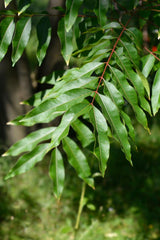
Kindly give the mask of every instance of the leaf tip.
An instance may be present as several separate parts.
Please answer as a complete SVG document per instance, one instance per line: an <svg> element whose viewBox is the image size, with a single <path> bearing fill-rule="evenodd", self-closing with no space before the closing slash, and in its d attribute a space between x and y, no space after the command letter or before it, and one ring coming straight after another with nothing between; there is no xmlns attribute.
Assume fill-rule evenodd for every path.
<svg viewBox="0 0 160 240"><path fill-rule="evenodd" d="M11 122L7 122L6 125L15 125Z"/></svg>
<svg viewBox="0 0 160 240"><path fill-rule="evenodd" d="M4 157L8 156L8 153L6 152L4 153L0 156Z"/></svg>

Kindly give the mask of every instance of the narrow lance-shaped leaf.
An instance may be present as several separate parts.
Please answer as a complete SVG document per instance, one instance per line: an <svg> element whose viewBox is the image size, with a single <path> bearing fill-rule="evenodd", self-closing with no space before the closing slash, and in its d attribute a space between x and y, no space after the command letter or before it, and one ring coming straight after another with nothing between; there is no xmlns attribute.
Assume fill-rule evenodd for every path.
<svg viewBox="0 0 160 240"><path fill-rule="evenodd" d="M85 89L75 89L68 91L58 97L60 98L54 99L50 99L43 102L32 110L24 117L17 123L26 126L31 126L37 123L47 123L49 122L58 116L62 115L63 113L73 106L83 101L85 97L92 96L93 94L93 92L89 90Z"/></svg>
<svg viewBox="0 0 160 240"><path fill-rule="evenodd" d="M85 148L86 147L90 144L95 140L94 135L90 129L83 123L78 119L71 124L73 125L71 125L74 130L77 134L77 137L80 142L81 142L82 146L83 147Z"/></svg>
<svg viewBox="0 0 160 240"><path fill-rule="evenodd" d="M16 29L12 44L13 49L12 50L12 65L14 66L15 64L19 59L23 53L24 50L28 42L30 36L31 28L31 18L29 17L22 17L16 24Z"/></svg>
<svg viewBox="0 0 160 240"><path fill-rule="evenodd" d="M149 131L148 126L147 119L145 114L141 108L140 108L138 104L138 100L136 92L133 87L129 84L125 77L125 76L122 72L115 68L111 67L110 68L116 79L116 80L118 83L125 98L131 105L136 115L137 120Z"/></svg>
<svg viewBox="0 0 160 240"><path fill-rule="evenodd" d="M0 61L1 61L7 52L9 46L12 40L13 35L15 27L14 18L15 17L5 17L0 23Z"/></svg>
<svg viewBox="0 0 160 240"><path fill-rule="evenodd" d="M100 161L100 168L103 178L104 176L107 165L107 163L109 156L110 144L107 133L108 133L108 126L106 121L103 115L97 108L93 106L92 110L90 111L90 115L91 121L98 135L97 137L98 139L98 150L96 153L97 156Z"/></svg>
<svg viewBox="0 0 160 240"><path fill-rule="evenodd" d="M104 64L105 63L97 62L92 62L88 63L84 65L80 68L76 68L70 69L63 75L63 79L68 79L73 80L78 79L82 77L88 77L97 69L103 66Z"/></svg>
<svg viewBox="0 0 160 240"><path fill-rule="evenodd" d="M18 11L18 15L21 15L24 11L25 13L25 11L31 4L31 0L20 0L19 2Z"/></svg>
<svg viewBox="0 0 160 240"><path fill-rule="evenodd" d="M71 28L76 20L78 13L78 11L81 5L84 0L66 0L66 12L64 20L65 18L65 27L67 32L69 32Z"/></svg>
<svg viewBox="0 0 160 240"><path fill-rule="evenodd" d="M56 147L52 152L51 157L49 172L50 176L53 181L53 190L56 197L58 199L60 198L63 191L64 185L65 176L65 172L64 167L63 160L62 156L60 152Z"/></svg>
<svg viewBox="0 0 160 240"><path fill-rule="evenodd" d="M106 24L107 18L106 16L108 8L109 8L109 0L98 0L98 6L96 10L95 8L95 12L98 18L100 25L103 26Z"/></svg>
<svg viewBox="0 0 160 240"><path fill-rule="evenodd" d="M132 165L131 159L130 146L128 139L127 131L125 127L122 123L120 119L119 111L115 104L114 104L108 96L103 96L105 95L98 94L96 97L96 98L100 104L103 110L104 115L107 119L111 125L116 134L119 141L126 156L127 160L129 160Z"/></svg>
<svg viewBox="0 0 160 240"><path fill-rule="evenodd" d="M83 102L73 106L66 112L62 118L61 122L60 124L52 135L52 142L51 140L52 146L53 148L59 145L61 140L65 137L67 136L70 126L78 117L86 113L91 109L91 105L90 105L87 100L83 101Z"/></svg>
<svg viewBox="0 0 160 240"><path fill-rule="evenodd" d="M91 175L91 173L90 168L85 155L84 154L80 149L78 145L72 140L68 137L67 137L62 140L64 151L66 152L68 159L68 160L72 167L73 166L77 173L79 177L83 179L84 181L88 183L89 176ZM95 188L94 187L93 182L89 182L90 185L91 183L91 187Z"/></svg>
<svg viewBox="0 0 160 240"><path fill-rule="evenodd" d="M104 84L105 88L104 93L108 94L106 93L108 93L112 100L117 106L118 108L122 108L123 105L124 107L124 100L121 93L119 91L115 86L115 85L110 82L108 82L104 80Z"/></svg>
<svg viewBox="0 0 160 240"><path fill-rule="evenodd" d="M152 88L152 92L151 103L154 116L158 111L160 107L160 69L159 69L156 74L154 80Z"/></svg>
<svg viewBox="0 0 160 240"><path fill-rule="evenodd" d="M60 39L61 45L61 49L62 49L61 51L64 59L67 65L69 65L69 63L73 50L73 45L72 41L73 33L71 28L70 31L66 32L65 24L64 19L63 17L59 22L58 27L58 35Z"/></svg>
<svg viewBox="0 0 160 240"><path fill-rule="evenodd" d="M37 26L37 34L39 45L38 44L38 49L36 55L37 53L37 58L40 66L46 54L47 49L49 45L51 38L51 27L49 18L46 16L42 18L41 18Z"/></svg>
<svg viewBox="0 0 160 240"><path fill-rule="evenodd" d="M127 126L129 135L134 142L135 140L135 133L133 125L129 116L123 111L121 111L121 117L122 117L124 121L126 126Z"/></svg>
<svg viewBox="0 0 160 240"><path fill-rule="evenodd" d="M20 157L15 165L9 172L5 178L7 181L7 179L15 176L25 172L29 170L34 167L36 163L41 161L45 155L50 149L50 144L40 144L42 145L38 145L35 149L34 148L31 152L27 153Z"/></svg>
<svg viewBox="0 0 160 240"><path fill-rule="evenodd" d="M147 78L149 75L149 74L151 71L154 65L155 61L155 57L152 55L150 54L142 58L142 62L143 66L142 67L142 71L143 75Z"/></svg>
<svg viewBox="0 0 160 240"><path fill-rule="evenodd" d="M36 146L38 144L43 141L50 139L52 135L56 128L54 127L50 127L42 129L36 131L32 133L31 133L24 138L20 140L10 147L7 152L2 155L4 156L16 156L22 153L23 152L32 151Z"/></svg>
<svg viewBox="0 0 160 240"><path fill-rule="evenodd" d="M5 9L7 7L12 0L4 0Z"/></svg>
<svg viewBox="0 0 160 240"><path fill-rule="evenodd" d="M127 55L133 64L136 70L136 71L140 78L142 82L147 94L149 99L150 99L150 89L149 84L147 80L141 71L140 72L138 65L139 67L139 60L137 52L134 46L133 45L133 44L128 43L121 41L121 42L124 47L126 51Z"/></svg>

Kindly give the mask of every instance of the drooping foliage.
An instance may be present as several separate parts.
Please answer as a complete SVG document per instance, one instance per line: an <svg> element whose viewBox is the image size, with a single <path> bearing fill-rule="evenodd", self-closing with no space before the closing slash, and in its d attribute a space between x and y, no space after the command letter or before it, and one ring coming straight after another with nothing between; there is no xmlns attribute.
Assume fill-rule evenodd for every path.
<svg viewBox="0 0 160 240"><path fill-rule="evenodd" d="M58 32L62 47L61 51L68 69L61 76L56 71L38 81L42 84L47 83L53 86L44 93L37 93L31 98L23 102L34 107L23 116L19 116L9 123L15 125L32 126L39 123L48 123L59 117L61 122L55 127L45 127L31 133L23 139L14 144L3 156L20 156L17 162L7 175L6 179L25 172L35 166L37 162L42 161L47 153L51 154L51 159L49 172L54 184L54 193L58 199L61 195L63 190L65 173L63 160L63 156L67 157L69 163L75 170L78 176L94 189L94 173L91 167L91 163L94 158L99 164L99 171L104 177L110 153L110 144L113 140L118 142L128 161L132 164L131 155L131 147L135 139L133 119L140 124L150 133L146 115L155 115L160 107L160 72L159 45L156 52L152 52L150 43L143 38L143 29L148 23L152 24L148 34L154 34L155 38L154 43L158 45L158 41L160 25L160 16L159 11L160 1L122 1L100 0L66 0L65 13L59 21ZM37 29L38 48L36 55L40 66L44 58L51 39L51 28L48 13L35 14L30 12L31 1L21 0L17 10L8 10L1 12L2 18L0 25L0 61L4 58L10 44L12 44L12 61L13 67L25 50L31 33L33 17L39 18ZM6 7L12 0L4 0Z"/></svg>

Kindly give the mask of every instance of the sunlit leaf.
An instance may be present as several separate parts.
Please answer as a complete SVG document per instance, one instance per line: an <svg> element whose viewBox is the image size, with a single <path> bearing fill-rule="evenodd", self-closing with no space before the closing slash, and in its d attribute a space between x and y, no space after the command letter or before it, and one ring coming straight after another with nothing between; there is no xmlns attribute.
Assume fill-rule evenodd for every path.
<svg viewBox="0 0 160 240"><path fill-rule="evenodd" d="M19 59L23 53L24 50L28 42L30 36L31 28L31 18L29 17L22 17L16 24L16 29L12 44L13 49L12 50L12 65L14 66L15 64Z"/></svg>
<svg viewBox="0 0 160 240"><path fill-rule="evenodd" d="M7 17L3 19L0 23L0 61L1 61L7 52L9 46L12 40L13 35L15 27L14 18L15 17Z"/></svg>
<svg viewBox="0 0 160 240"><path fill-rule="evenodd" d="M91 130L83 123L78 119L71 124L73 125L71 125L74 130L77 134L77 137L81 143L83 147L86 147L95 140L94 137L94 136Z"/></svg>
<svg viewBox="0 0 160 240"><path fill-rule="evenodd" d="M153 113L155 115L158 111L160 107L160 69L159 69L156 74L154 80L152 88L152 94L151 101Z"/></svg>
<svg viewBox="0 0 160 240"><path fill-rule="evenodd" d="M19 121L19 124L26 126L31 126L37 123L47 123L56 118L56 117L61 115L71 107L76 104L82 102L85 97L94 95L93 94L93 92L89 90L85 89L74 89L69 91L59 96L61 97L53 99L52 98L47 100L43 102L28 113L24 118Z"/></svg>
<svg viewBox="0 0 160 240"><path fill-rule="evenodd" d="M98 94L97 97L97 99L101 106L103 110L104 115L107 119L111 125L121 145L127 159L131 162L130 144L129 144L127 131L124 125L121 121L118 109L108 96L103 96L105 95Z"/></svg>
<svg viewBox="0 0 160 240"><path fill-rule="evenodd" d="M108 137L108 126L106 121L102 113L95 107L94 106L90 112L90 115L91 121L98 135L97 137L98 139L98 152L96 152L96 155L98 155L98 159L100 160L100 168L103 178L104 176L107 165L107 162L109 157L110 143Z"/></svg>
<svg viewBox="0 0 160 240"><path fill-rule="evenodd" d="M150 54L146 56L141 59L142 61L143 66L142 67L142 71L143 75L147 78L149 75L149 74L151 71L154 65L155 61L155 57L152 55Z"/></svg>
<svg viewBox="0 0 160 240"><path fill-rule="evenodd" d="M69 163L73 166L77 173L79 177L83 179L84 180L90 176L91 174L90 168L85 155L84 154L80 149L78 145L72 140L68 137L64 138L62 142L63 142L63 147L65 152L66 152Z"/></svg>
<svg viewBox="0 0 160 240"><path fill-rule="evenodd" d="M143 110L139 107L138 102L138 100L136 92L132 86L130 85L126 79L124 74L120 71L119 70L112 67L110 67L110 68L116 79L116 81L117 81L126 100L129 102L133 109L135 113L137 119L144 127L145 128L149 131L148 126L147 119L145 114Z"/></svg>
<svg viewBox="0 0 160 240"><path fill-rule="evenodd" d="M11 146L6 153L3 154L3 156L16 156L22 153L23 152L32 151L36 146L38 144L43 141L50 139L52 135L55 130L55 127L49 127L47 128L41 129L33 132L28 135L24 138L20 140Z"/></svg>
<svg viewBox="0 0 160 240"><path fill-rule="evenodd" d="M80 116L90 111L91 107L91 105L87 102L89 101L83 101L83 102L73 106L66 112L62 118L61 122L52 135L52 139L51 144L52 142L52 147L55 147L59 145L61 140L65 137L66 137L69 131L69 129L72 123Z"/></svg>
<svg viewBox="0 0 160 240"><path fill-rule="evenodd" d="M25 11L31 4L31 0L20 0L19 2L18 11L18 15L21 15L24 11L25 13Z"/></svg>
<svg viewBox="0 0 160 240"><path fill-rule="evenodd" d="M51 178L53 181L53 190L56 197L57 198L59 199L60 198L63 191L64 185L65 176L65 172L64 167L63 160L62 156L60 152L56 147L52 152L51 157L49 173Z"/></svg>
<svg viewBox="0 0 160 240"><path fill-rule="evenodd" d="M5 178L7 181L7 179L15 176L16 175L18 175L27 171L34 167L36 163L40 162L46 154L50 149L50 144L46 144L48 143L44 144L41 144L39 145L30 152L25 154L19 158L16 164L15 165L9 172Z"/></svg>
<svg viewBox="0 0 160 240"><path fill-rule="evenodd" d="M5 9L7 7L12 0L4 0Z"/></svg>

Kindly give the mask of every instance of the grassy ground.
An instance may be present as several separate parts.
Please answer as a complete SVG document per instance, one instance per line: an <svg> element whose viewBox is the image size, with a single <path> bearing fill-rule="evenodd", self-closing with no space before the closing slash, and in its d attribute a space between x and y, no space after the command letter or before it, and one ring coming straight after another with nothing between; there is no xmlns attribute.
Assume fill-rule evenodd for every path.
<svg viewBox="0 0 160 240"><path fill-rule="evenodd" d="M63 196L60 203L57 203L52 193L52 184L47 174L48 166L47 160L36 168L27 173L4 182L3 177L7 172L12 160L7 158L4 159L0 158L0 236L0 240L74 240L103 240L107 239L124 240L160 240L160 166L159 161L160 153L158 145L154 150L155 145L150 143L147 148L143 140L143 144L139 143L139 152L133 153L133 159L134 167L132 168L126 160L121 152L118 148L113 147L105 179L96 178L96 190L94 191L87 187L85 199L87 203L83 210L80 222L80 229L75 233L74 228L81 189L81 181L77 179L72 169L67 168L67 179Z"/></svg>

